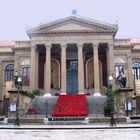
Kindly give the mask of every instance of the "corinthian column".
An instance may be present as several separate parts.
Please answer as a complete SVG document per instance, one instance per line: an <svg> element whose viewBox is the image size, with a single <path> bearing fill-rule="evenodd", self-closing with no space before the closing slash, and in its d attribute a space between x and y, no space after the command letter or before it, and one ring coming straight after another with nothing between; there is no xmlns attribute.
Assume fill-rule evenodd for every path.
<svg viewBox="0 0 140 140"><path fill-rule="evenodd" d="M39 71L38 72L39 68L39 56L38 47L36 50L36 74L35 72L36 78L36 88L38 88L38 83Z"/></svg>
<svg viewBox="0 0 140 140"><path fill-rule="evenodd" d="M50 87L51 83L51 45L49 44L47 44L45 45L46 49L46 57L45 70L45 89L46 93L50 93L50 89L51 85Z"/></svg>
<svg viewBox="0 0 140 140"><path fill-rule="evenodd" d="M66 49L67 45L65 44L61 44L61 91L62 93L66 93Z"/></svg>
<svg viewBox="0 0 140 140"><path fill-rule="evenodd" d="M108 77L109 75L114 73L114 63L113 62L114 58L113 45L109 45L108 48L107 57L107 61L108 73ZM113 85L113 80L112 83ZM109 81L108 82L109 84Z"/></svg>
<svg viewBox="0 0 140 140"><path fill-rule="evenodd" d="M98 46L100 45L95 44L97 45L93 45L93 57L94 71L94 92L95 90L94 96L101 96L100 91L100 86L99 71L99 63L98 50Z"/></svg>
<svg viewBox="0 0 140 140"><path fill-rule="evenodd" d="M30 89L35 89L36 87L36 60L35 62L36 58L36 47L38 46L31 46L31 64L30 77Z"/></svg>
<svg viewBox="0 0 140 140"><path fill-rule="evenodd" d="M78 92L80 93L84 93L84 71L83 58L83 44L77 44L78 48Z"/></svg>

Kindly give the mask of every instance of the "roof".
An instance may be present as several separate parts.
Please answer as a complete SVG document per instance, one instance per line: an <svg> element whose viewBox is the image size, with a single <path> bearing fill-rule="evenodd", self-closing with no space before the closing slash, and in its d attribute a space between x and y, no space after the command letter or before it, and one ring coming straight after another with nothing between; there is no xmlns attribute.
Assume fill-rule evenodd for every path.
<svg viewBox="0 0 140 140"><path fill-rule="evenodd" d="M13 52L11 48L0 48L0 53L6 53Z"/></svg>
<svg viewBox="0 0 140 140"><path fill-rule="evenodd" d="M0 46L15 46L15 42L13 41L0 41Z"/></svg>
<svg viewBox="0 0 140 140"><path fill-rule="evenodd" d="M74 33L112 33L116 34L117 30L118 30L118 26L114 24L110 24L94 20L86 18L84 18L77 16L70 16L63 18L52 22L35 27L30 29L26 31L30 38L32 35L43 34L51 34Z"/></svg>
<svg viewBox="0 0 140 140"><path fill-rule="evenodd" d="M140 45L139 44L135 44L137 45L134 45L133 50L140 50Z"/></svg>
<svg viewBox="0 0 140 140"><path fill-rule="evenodd" d="M136 43L137 44L138 43L139 45L140 41L140 38L134 38L129 41L132 43Z"/></svg>

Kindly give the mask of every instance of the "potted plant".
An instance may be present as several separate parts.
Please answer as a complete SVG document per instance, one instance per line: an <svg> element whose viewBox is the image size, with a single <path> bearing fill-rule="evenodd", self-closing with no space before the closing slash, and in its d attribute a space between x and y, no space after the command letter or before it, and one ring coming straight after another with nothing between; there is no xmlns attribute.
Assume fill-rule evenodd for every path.
<svg viewBox="0 0 140 140"><path fill-rule="evenodd" d="M59 96L60 95L59 90L60 92L60 88L59 87L55 87L54 89L56 92L55 91L55 96Z"/></svg>
<svg viewBox="0 0 140 140"><path fill-rule="evenodd" d="M115 107L114 109L115 105L115 96L116 98L119 94L119 90L118 89L110 90L108 89L110 88L104 87L102 91L104 91L104 94L108 95L107 96L107 97L104 108L104 113L105 117L109 117L113 114L110 113L115 113ZM114 112L112 112L113 109Z"/></svg>
<svg viewBox="0 0 140 140"><path fill-rule="evenodd" d="M32 91L28 91L27 93L32 99L36 97L35 96L41 95L40 94L40 89L33 89Z"/></svg>
<svg viewBox="0 0 140 140"><path fill-rule="evenodd" d="M90 90L92 88L88 87L87 88L86 87L87 91L85 95L90 95L89 89Z"/></svg>

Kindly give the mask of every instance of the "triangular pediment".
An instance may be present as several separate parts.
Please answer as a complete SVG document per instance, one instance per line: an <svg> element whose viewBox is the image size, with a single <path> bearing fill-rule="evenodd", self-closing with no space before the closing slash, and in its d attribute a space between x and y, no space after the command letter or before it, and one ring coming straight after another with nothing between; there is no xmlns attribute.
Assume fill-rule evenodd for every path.
<svg viewBox="0 0 140 140"><path fill-rule="evenodd" d="M79 30L92 30L92 28L81 25L74 23L68 23L64 25L60 25L59 27L56 27L50 30L51 31L66 31Z"/></svg>
<svg viewBox="0 0 140 140"><path fill-rule="evenodd" d="M69 16L71 17L62 18L64 19L57 20L53 22L42 25L31 29L27 30L27 34L30 36L32 36L34 34L53 34L71 33L111 33L116 34L117 30L118 30L117 26L113 24L109 24L101 22L88 19L84 18L80 18L75 16Z"/></svg>

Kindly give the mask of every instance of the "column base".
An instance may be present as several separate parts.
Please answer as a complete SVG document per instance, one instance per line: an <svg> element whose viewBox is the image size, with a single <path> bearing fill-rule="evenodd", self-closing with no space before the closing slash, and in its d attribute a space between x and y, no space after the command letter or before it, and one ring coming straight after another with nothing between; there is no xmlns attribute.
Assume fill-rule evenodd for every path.
<svg viewBox="0 0 140 140"><path fill-rule="evenodd" d="M100 92L95 92L93 96L102 96Z"/></svg>
<svg viewBox="0 0 140 140"><path fill-rule="evenodd" d="M42 96L47 97L51 97L51 93L46 93Z"/></svg>
<svg viewBox="0 0 140 140"><path fill-rule="evenodd" d="M60 95L67 95L67 93L63 92L62 91Z"/></svg>
<svg viewBox="0 0 140 140"><path fill-rule="evenodd" d="M77 94L86 94L84 92L80 92Z"/></svg>

